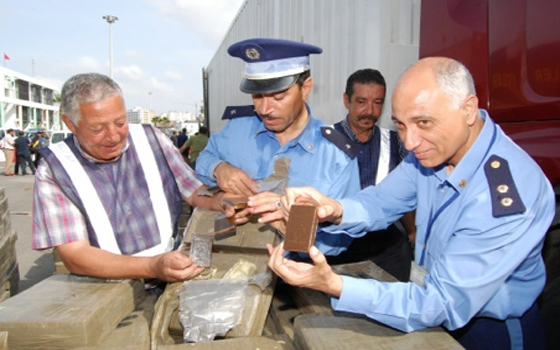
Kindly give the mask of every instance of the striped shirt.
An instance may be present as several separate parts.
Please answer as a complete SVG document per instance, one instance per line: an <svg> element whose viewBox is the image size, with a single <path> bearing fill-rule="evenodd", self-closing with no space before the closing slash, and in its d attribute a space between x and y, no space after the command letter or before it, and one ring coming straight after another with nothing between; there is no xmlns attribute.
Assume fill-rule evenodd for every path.
<svg viewBox="0 0 560 350"><path fill-rule="evenodd" d="M88 239L87 219L77 206L65 195L55 180L51 170L46 161L41 160L36 173L33 200L33 221L32 225L33 243L33 249L45 249L67 243ZM172 143L170 139L154 127L156 137L162 149L167 163L173 174L182 199L185 200L197 190L202 184L196 177L195 173L184 161L178 150ZM100 161L93 158L84 152L80 147L75 136L72 136L81 156L92 163L100 163ZM129 148L130 138L123 150L124 154ZM121 161L120 156L115 162Z"/></svg>
<svg viewBox="0 0 560 350"><path fill-rule="evenodd" d="M368 186L377 184L404 159L407 153L396 132L381 128L376 125L367 141L361 142L352 130L348 122L347 117L341 122L334 124L334 128L344 134L353 142L362 147L361 151L357 154L360 176L360 184L362 189ZM380 161L387 158L385 163ZM384 137L386 134L388 138ZM384 145L388 147L381 147Z"/></svg>

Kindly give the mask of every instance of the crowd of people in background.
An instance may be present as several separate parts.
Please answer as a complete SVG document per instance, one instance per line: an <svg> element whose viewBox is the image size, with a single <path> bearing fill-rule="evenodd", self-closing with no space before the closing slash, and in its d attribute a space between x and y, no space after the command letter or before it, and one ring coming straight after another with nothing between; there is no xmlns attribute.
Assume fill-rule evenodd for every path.
<svg viewBox="0 0 560 350"><path fill-rule="evenodd" d="M3 150L5 158L5 176L19 175L20 171L22 176L27 175L27 167L31 168L31 174L35 175L35 170L41 158L40 150L48 146L50 137L46 131L38 131L32 136L21 130L17 131L11 128L6 131L0 142L0 146Z"/></svg>
<svg viewBox="0 0 560 350"><path fill-rule="evenodd" d="M201 126L195 134L189 137L186 128L182 128L180 133L174 130L173 130L169 136L172 142L179 150L185 162L194 170L196 165L196 160L201 151L205 148L208 142L209 136L208 128Z"/></svg>

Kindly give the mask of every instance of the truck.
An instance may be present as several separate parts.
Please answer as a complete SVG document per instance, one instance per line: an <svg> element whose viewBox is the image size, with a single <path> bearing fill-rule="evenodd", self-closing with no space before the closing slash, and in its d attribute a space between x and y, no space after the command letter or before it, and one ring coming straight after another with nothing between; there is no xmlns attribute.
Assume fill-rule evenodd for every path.
<svg viewBox="0 0 560 350"><path fill-rule="evenodd" d="M250 96L239 93L241 62L227 55L227 47L237 41L253 37L269 37L301 41L323 47L323 54L311 56L311 74L314 80L314 88L308 101L314 114L328 123L336 123L345 116L342 96L347 76L355 70L368 67L379 69L385 77L388 87L384 111L380 122L382 126L391 127L389 119L391 90L398 76L406 67L420 58L434 56L451 57L465 64L473 75L479 103L510 137L537 162L551 183L556 196L556 214L545 240L543 256L547 269L547 283L541 299L541 306L552 348L560 348L560 338L554 330L560 325L557 319L560 294L560 36L556 21L560 18L560 3L556 0L365 0L333 1L311 0L303 2L292 0L262 2L257 0L246 0L215 55L203 72L204 102L207 125L211 133L219 130L227 121L221 119L224 108L230 105L251 104Z"/></svg>

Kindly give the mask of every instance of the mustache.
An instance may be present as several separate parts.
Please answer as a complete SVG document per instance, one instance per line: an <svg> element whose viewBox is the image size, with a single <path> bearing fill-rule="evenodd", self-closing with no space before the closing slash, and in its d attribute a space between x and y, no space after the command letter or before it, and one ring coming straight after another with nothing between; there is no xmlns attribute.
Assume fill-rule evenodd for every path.
<svg viewBox="0 0 560 350"><path fill-rule="evenodd" d="M264 114L259 114L260 118L263 119L276 119L276 117L270 114L262 115Z"/></svg>
<svg viewBox="0 0 560 350"><path fill-rule="evenodd" d="M365 120L371 120L376 123L377 122L379 118L378 117L371 114L366 114L368 115L359 115L357 119L358 121Z"/></svg>

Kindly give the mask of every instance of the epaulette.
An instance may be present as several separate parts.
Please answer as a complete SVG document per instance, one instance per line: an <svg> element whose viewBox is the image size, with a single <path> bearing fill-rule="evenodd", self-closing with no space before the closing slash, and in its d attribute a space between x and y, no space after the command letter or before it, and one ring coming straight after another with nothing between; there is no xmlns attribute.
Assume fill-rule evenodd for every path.
<svg viewBox="0 0 560 350"><path fill-rule="evenodd" d="M227 106L221 119L223 120L232 119L239 117L256 116L256 113L253 105L245 105L243 106Z"/></svg>
<svg viewBox="0 0 560 350"><path fill-rule="evenodd" d="M495 217L500 217L508 215L521 213L526 210L512 177L508 162L504 159L496 155L492 155L484 165L485 174L489 185L492 204L492 215Z"/></svg>
<svg viewBox="0 0 560 350"><path fill-rule="evenodd" d="M359 152L361 148L360 146L353 142L345 135L332 127L321 127L321 132L324 138L328 140L340 149L352 159L356 157Z"/></svg>

